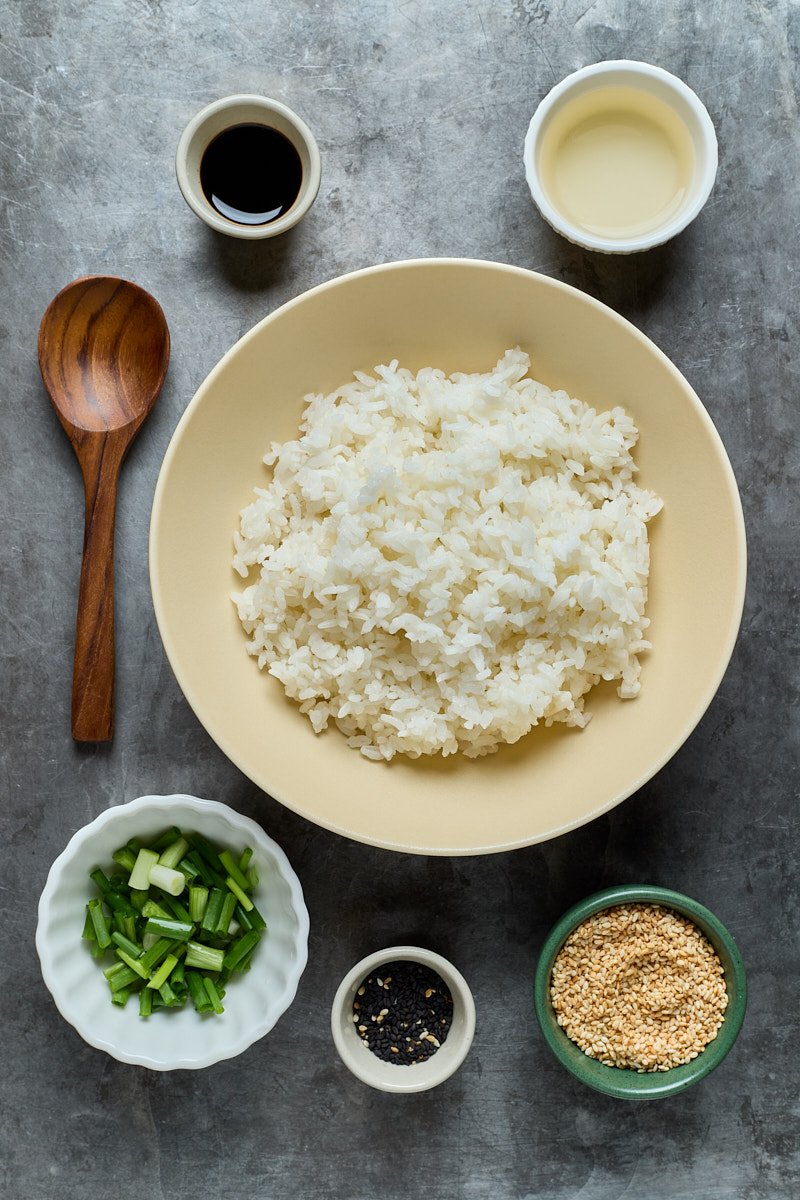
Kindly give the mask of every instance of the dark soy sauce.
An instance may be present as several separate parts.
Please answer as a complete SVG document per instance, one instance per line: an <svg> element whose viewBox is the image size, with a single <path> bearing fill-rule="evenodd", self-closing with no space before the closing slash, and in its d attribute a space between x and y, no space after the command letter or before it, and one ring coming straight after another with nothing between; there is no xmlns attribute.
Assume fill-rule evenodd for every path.
<svg viewBox="0 0 800 1200"><path fill-rule="evenodd" d="M233 222L246 225L263 225L276 220L290 209L298 197L302 182L302 166L299 154L287 137L273 128L255 123L244 123L225 129L211 141L201 158L200 179L204 194L216 211Z"/></svg>

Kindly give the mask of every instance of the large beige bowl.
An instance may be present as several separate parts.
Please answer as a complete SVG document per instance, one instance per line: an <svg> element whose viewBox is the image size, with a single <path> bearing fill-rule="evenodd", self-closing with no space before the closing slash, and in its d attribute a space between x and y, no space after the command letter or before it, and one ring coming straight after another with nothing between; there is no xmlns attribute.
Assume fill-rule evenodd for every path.
<svg viewBox="0 0 800 1200"><path fill-rule="evenodd" d="M254 327L217 365L191 401L170 443L157 485L151 526L150 569L156 616L169 660L191 707L220 748L260 787L301 815L336 832L387 848L433 854L468 854L504 850L551 838L592 819L634 792L674 754L697 724L715 693L732 652L741 616L747 565L741 504L729 461L711 420L683 376L648 339L610 309L558 281L508 266L478 261L422 260L372 268L329 282L292 301ZM353 372L396 357L412 370L431 363L448 371L488 369L504 349L517 343L531 353L535 377L601 408L620 403L634 416L641 434L637 455L642 483L662 495L666 508L652 523L651 617L653 649L645 659L640 697L621 702L611 684L592 691L587 703L594 717L586 730L539 729L494 756L371 763L349 747L335 728L317 737L278 684L249 658L230 594L241 583L230 567L233 530L254 486L269 479L261 460L271 441L296 437L304 393L331 391Z"/></svg>

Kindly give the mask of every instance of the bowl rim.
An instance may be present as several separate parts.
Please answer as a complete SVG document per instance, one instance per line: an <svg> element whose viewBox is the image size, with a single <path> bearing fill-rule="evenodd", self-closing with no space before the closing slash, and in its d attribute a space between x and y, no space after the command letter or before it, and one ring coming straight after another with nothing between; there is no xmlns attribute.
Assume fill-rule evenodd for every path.
<svg viewBox="0 0 800 1200"><path fill-rule="evenodd" d="M235 93L212 101L194 114L185 127L179 139L175 157L175 171L179 187L184 199L193 212L208 226L221 234L243 240L262 240L280 235L295 226L308 212L318 195L321 179L321 157L317 142L309 126L296 112L280 101L257 93ZM201 194L190 177L187 164L191 144L210 120L219 113L230 110L233 115L238 108L260 108L267 118L270 114L282 117L294 131L298 141L304 146L309 158L308 176L303 178L300 192L290 209L276 220L263 225L239 225L217 213Z"/></svg>
<svg viewBox="0 0 800 1200"><path fill-rule="evenodd" d="M165 795L148 794L127 802L107 808L88 824L78 829L52 864L38 902L35 943L44 982L60 1014L88 1044L122 1062L159 1071L179 1069L200 1069L237 1056L269 1032L294 1000L308 957L309 916L305 903L301 884L284 851L255 821L220 802L208 800L182 793ZM223 1053L198 1053L189 1058L185 1056L163 1061L141 1054L130 1053L76 1021L66 1005L59 977L53 968L49 941L52 906L65 869L79 851L100 831L113 823L118 813L161 811L169 821L169 805L178 801L193 811L211 814L222 818L252 839L254 845L268 848L278 864L280 874L290 889L292 907L297 917L296 959L289 966L282 1006L273 1020L263 1021L252 1026Z"/></svg>
<svg viewBox="0 0 800 1200"><path fill-rule="evenodd" d="M714 124L707 109L697 94L679 77L656 65L633 59L613 59L590 64L567 75L543 97L532 116L524 141L524 159L525 177L533 200L543 217L554 230L574 244L595 252L629 254L647 250L663 244L679 234L696 218L708 200L715 182L718 166L718 144ZM707 156L707 162L695 188L695 195L691 203L673 219L651 231L634 237L620 238L596 236L569 221L552 203L540 182L536 159L538 142L550 113L563 97L586 80L612 73L629 74L635 87L635 79L655 79L687 104L695 116Z"/></svg>
<svg viewBox="0 0 800 1200"><path fill-rule="evenodd" d="M259 321L232 345L206 376L185 409L171 437L160 468L153 497L149 535L149 576L155 616L165 653L183 695L203 728L228 759L251 781L278 802L319 827L360 842L396 852L460 857L505 852L556 838L597 818L631 796L659 772L683 745L702 719L718 690L729 665L741 623L745 597L747 569L746 536L742 504L731 462L716 426L694 389L678 368L649 337L613 309L583 291L543 273L491 260L447 257L407 259L371 266L336 276L288 300ZM717 449L736 526L737 544L737 574L731 582L732 605L725 648L716 672L688 716L680 732L651 767L614 796L577 818L539 835L469 847L451 846L431 848L362 834L338 822L323 819L309 811L301 799L291 802L272 785L254 777L243 758L233 749L225 735L211 729L202 716L205 707L202 696L183 680L175 647L167 622L158 565L159 528L167 478L188 424L232 358L280 316L317 295L374 274L420 270L434 267L472 270L477 268L534 278L559 291L576 297L631 333L642 344L655 354L667 371L676 378Z"/></svg>
<svg viewBox="0 0 800 1200"><path fill-rule="evenodd" d="M369 954L356 963L343 978L335 994L331 1009L331 1032L336 1049L344 1065L362 1082L373 1088L384 1092L409 1094L432 1089L451 1077L462 1065L473 1043L476 1025L476 1011L473 995L462 973L441 954L423 947L410 945L395 945ZM342 1023L356 988L366 975L383 964L398 959L405 959L428 966L438 973L450 989L455 1003L461 1006L465 1024L458 1041L455 1055L442 1061L437 1053L422 1063L414 1064L413 1075L403 1073L402 1068L383 1063L368 1051L369 1059L354 1051L364 1049L358 1039L358 1046L342 1032ZM379 1067L372 1066L374 1062L395 1072L397 1077L383 1078ZM451 1030L447 1039L448 1043L453 1035Z"/></svg>
<svg viewBox="0 0 800 1200"><path fill-rule="evenodd" d="M627 884L609 887L589 895L566 911L551 929L540 951L535 973L533 992L534 1010L540 1030L548 1047L563 1068L583 1084L612 1097L631 1100L661 1099L679 1093L706 1077L721 1063L733 1047L743 1024L747 1005L747 982L741 955L733 936L716 915L698 901L675 890L655 885ZM723 1023L716 1037L691 1063L664 1072L640 1073L626 1068L604 1067L608 1074L597 1079L579 1076L567 1051L576 1046L553 1021L549 989L553 961L568 935L588 917L606 908L633 903L650 903L673 909L698 925L718 952L721 947L731 964L729 999ZM625 1082L632 1077L639 1081L635 1090ZM596 1067L604 1066L586 1057Z"/></svg>

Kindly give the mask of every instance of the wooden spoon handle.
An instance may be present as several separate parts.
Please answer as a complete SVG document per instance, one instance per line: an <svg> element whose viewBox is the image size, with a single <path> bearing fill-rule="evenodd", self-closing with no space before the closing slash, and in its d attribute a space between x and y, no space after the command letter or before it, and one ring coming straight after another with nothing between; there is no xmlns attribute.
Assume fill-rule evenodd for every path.
<svg viewBox="0 0 800 1200"><path fill-rule="evenodd" d="M76 630L72 698L72 736L76 742L103 742L112 740L114 724L115 656L114 603L114 542L116 498L119 471L126 447L112 434L90 435L81 462L83 472L86 504L84 539Z"/></svg>

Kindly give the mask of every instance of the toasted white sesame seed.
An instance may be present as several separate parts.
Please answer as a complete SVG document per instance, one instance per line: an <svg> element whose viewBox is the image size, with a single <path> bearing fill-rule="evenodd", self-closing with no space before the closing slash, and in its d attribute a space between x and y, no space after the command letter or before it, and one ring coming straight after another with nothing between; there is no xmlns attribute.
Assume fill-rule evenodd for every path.
<svg viewBox="0 0 800 1200"><path fill-rule="evenodd" d="M674 911L656 905L632 904L606 909L588 918L570 934L556 957L551 975L551 999L559 1026L588 1055L609 1065L645 1072L666 1070L694 1059L718 1033L728 1001L723 969L716 952L697 926Z"/></svg>

